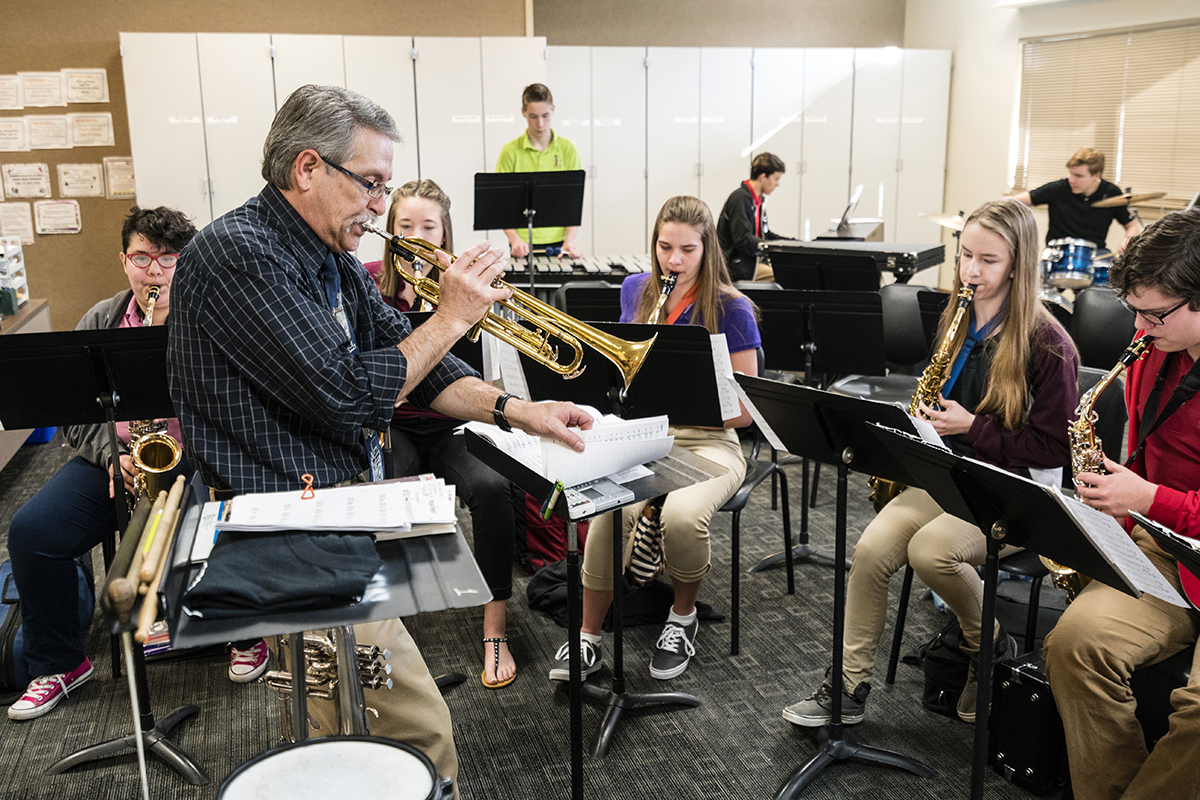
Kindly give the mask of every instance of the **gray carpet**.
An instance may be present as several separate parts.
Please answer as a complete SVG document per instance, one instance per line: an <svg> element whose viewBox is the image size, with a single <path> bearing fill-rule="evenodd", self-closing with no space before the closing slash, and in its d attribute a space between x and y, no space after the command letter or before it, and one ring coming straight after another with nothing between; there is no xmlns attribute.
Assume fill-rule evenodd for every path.
<svg viewBox="0 0 1200 800"><path fill-rule="evenodd" d="M729 657L729 622L702 625L695 658L685 675L666 683L650 679L646 666L659 630L641 626L626 633L626 677L629 691L675 690L694 693L704 701L699 708L666 711L650 708L628 713L605 760L585 759L585 794L605 798L771 798L783 780L817 751L824 732L797 728L781 719L780 710L817 684L830 661L833 572L827 562L798 564L795 596L786 595L783 568L742 577L742 654ZM407 621L433 673L458 671L471 677L448 693L461 765L460 785L463 798L566 798L571 791L566 692L556 691L545 677L553 651L565 640L565 631L526 605L526 578L520 575L509 613L509 636L520 674L513 685L493 692L480 686L482 611L477 609L424 615ZM42 773L54 761L86 745L124 735L132 729L127 685L110 678L107 635L94 625L87 646L98 675L47 716L20 724L0 717L4 744L0 751L0 783L9 797L58 799L141 796L134 751L52 777ZM154 797L209 798L235 767L272 747L279 737L278 699L263 684L235 685L227 680L225 656L213 654L148 666L153 709L160 718L180 704L195 703L202 711L178 726L171 740L192 754L213 779L208 786L191 787L156 759L149 762L150 787ZM894 687L881 682L894 609L880 655L880 676L868 702L866 722L846 730L853 740L920 758L938 773L927 781L901 771L849 762L829 766L804 792L806 798L960 798L968 795L972 726L924 711L919 701L923 678L917 669L902 664ZM25 447L0 474L0 556L13 512L71 455L59 438L46 445ZM782 546L778 511L770 511L767 485L756 491L742 521L743 569ZM729 611L729 519L723 513L713 526L714 567L700 596L724 614ZM917 583L905 632L905 653L931 638L947 619L927 600L915 599L924 588ZM833 474L825 468L817 507L810 516L812 543L833 549ZM864 478L851 475L849 522L852 543L871 516ZM1028 796L988 770L984 794L991 799ZM800 467L788 467L795 527L799 522ZM602 711L588 706L583 715L589 751ZM590 680L607 686L612 678L607 668ZM899 577L893 580L893 602L899 594ZM605 636L605 653L611 658L611 637ZM1022 629L1023 615L1007 625ZM470 521L460 512L469 539Z"/></svg>

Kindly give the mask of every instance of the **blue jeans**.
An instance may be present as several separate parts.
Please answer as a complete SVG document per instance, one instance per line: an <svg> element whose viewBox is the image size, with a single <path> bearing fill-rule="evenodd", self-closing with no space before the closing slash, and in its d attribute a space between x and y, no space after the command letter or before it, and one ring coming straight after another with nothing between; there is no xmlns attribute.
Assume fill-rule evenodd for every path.
<svg viewBox="0 0 1200 800"><path fill-rule="evenodd" d="M465 437L451 433L462 422L425 417L392 423L392 463L396 477L429 472L454 485L458 496L469 509L472 520L475 559L495 600L508 600L512 593L512 566L517 525L524 526L524 495L501 476L465 450ZM514 508L519 502L519 512Z"/></svg>
<svg viewBox="0 0 1200 800"><path fill-rule="evenodd" d="M32 677L69 672L81 664L85 657L79 620L76 560L113 533L117 526L114 502L108 495L109 478L107 470L76 456L48 481L42 489L16 512L10 525L8 543L14 578L20 597L27 667ZM187 466L181 465L164 480L170 480Z"/></svg>

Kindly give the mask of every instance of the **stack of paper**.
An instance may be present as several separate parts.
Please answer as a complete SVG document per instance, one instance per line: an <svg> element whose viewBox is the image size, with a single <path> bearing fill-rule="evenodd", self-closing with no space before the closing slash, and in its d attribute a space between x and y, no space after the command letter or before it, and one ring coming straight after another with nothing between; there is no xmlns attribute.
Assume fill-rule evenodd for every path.
<svg viewBox="0 0 1200 800"><path fill-rule="evenodd" d="M668 417L662 416L625 420L613 415L601 415L593 408L582 406L593 418L593 428L576 431L586 444L582 454L554 440L537 437L518 431L504 432L494 425L476 422L467 423L464 427L486 438L500 450L546 479L561 482L568 487L611 475L665 456L669 453L673 444L673 437L668 435Z"/></svg>

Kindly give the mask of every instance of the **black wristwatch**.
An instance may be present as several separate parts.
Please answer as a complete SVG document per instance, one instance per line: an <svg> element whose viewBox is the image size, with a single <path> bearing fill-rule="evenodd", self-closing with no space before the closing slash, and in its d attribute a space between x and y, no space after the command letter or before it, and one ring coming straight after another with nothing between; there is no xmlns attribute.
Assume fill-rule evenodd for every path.
<svg viewBox="0 0 1200 800"><path fill-rule="evenodd" d="M513 429L504 412L504 409L508 401L514 398L514 395L510 393L502 393L497 399L492 413L495 424L503 431L508 432L512 431Z"/></svg>

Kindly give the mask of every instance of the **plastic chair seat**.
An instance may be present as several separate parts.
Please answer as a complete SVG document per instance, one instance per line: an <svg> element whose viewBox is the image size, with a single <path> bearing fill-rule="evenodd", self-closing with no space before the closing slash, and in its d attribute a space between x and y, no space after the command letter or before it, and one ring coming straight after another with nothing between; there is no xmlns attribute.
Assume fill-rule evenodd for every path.
<svg viewBox="0 0 1200 800"><path fill-rule="evenodd" d="M834 382L829 388L830 392L841 395L865 398L886 403L898 403L907 408L917 388L919 377L909 375L867 376L861 375L851 375Z"/></svg>

